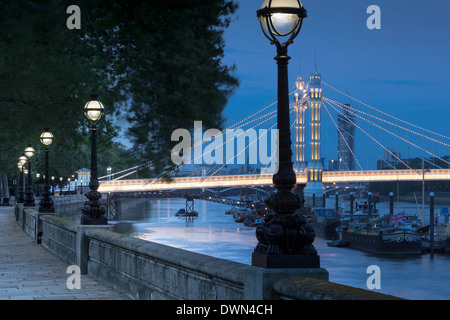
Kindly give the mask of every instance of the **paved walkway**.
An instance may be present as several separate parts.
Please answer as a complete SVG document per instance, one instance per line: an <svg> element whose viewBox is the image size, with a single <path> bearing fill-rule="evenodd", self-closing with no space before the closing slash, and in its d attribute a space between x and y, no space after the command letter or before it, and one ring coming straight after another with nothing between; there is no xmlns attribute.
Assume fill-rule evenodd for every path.
<svg viewBox="0 0 450 320"><path fill-rule="evenodd" d="M55 256L40 245L33 242L31 237L21 229L15 220L14 207L0 207L0 300L116 300L124 300L129 298L101 282L87 275L81 275L81 289L68 289L66 283L71 274L66 273L69 264Z"/></svg>

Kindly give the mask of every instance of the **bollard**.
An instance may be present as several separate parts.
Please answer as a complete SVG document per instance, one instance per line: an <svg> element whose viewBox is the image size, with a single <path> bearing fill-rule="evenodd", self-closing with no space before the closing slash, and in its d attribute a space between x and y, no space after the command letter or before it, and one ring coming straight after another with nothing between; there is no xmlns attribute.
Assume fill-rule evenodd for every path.
<svg viewBox="0 0 450 320"><path fill-rule="evenodd" d="M354 209L354 195L352 191L350 194L350 214L353 215Z"/></svg>
<svg viewBox="0 0 450 320"><path fill-rule="evenodd" d="M339 192L336 192L335 197L336 197L335 204L335 209L337 213L339 209Z"/></svg>
<svg viewBox="0 0 450 320"><path fill-rule="evenodd" d="M393 207L394 209L393 203L394 205L394 193L392 192L391 191L389 195L390 199L390 207L389 214L392 216L394 212L392 211L394 211Z"/></svg>
<svg viewBox="0 0 450 320"><path fill-rule="evenodd" d="M434 194L432 191L430 194L430 235L430 252L433 252L434 244Z"/></svg>

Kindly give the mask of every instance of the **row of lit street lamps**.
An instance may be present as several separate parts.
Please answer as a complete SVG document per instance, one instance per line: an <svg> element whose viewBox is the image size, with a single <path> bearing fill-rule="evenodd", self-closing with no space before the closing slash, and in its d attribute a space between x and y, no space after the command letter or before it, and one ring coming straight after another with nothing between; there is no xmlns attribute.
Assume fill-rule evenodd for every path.
<svg viewBox="0 0 450 320"><path fill-rule="evenodd" d="M299 197L291 191L296 183L296 176L293 170L290 131L288 81L288 47L294 40L299 33L307 13L300 0L264 0L261 7L257 12L263 33L277 49L278 85L277 127L279 131L279 146L278 151L279 169L272 179L277 190L266 202L275 213L264 225L258 227L256 233L259 242L253 253L252 264L263 267L275 266L279 268L300 266L305 267L318 267L320 262L317 252L312 244L315 236L314 231L303 216L294 214L296 210L302 207ZM90 191L85 195L88 199L82 209L81 224L107 224L106 208L100 200L101 194L97 191L99 186L97 171L97 148L96 143L97 125L103 114L103 105L94 97L85 106L84 111L92 126L91 172ZM44 212L53 212L54 208L49 196L48 167L48 150L53 140L53 136L48 129L41 136L41 141L45 147L46 153L45 183L43 200L40 204L39 211ZM21 169L28 159L29 169L31 156L35 153L30 148L28 155L21 157ZM27 178L31 182L31 174ZM288 254L291 258L285 259ZM27 192L31 184L29 182Z"/></svg>
<svg viewBox="0 0 450 320"><path fill-rule="evenodd" d="M90 225L103 225L107 224L106 207L101 201L101 194L97 191L99 187L97 165L97 125L104 113L104 108L102 104L94 94L84 108L84 112L91 124L91 177L89 186L90 191L84 195L89 199L85 203L82 209L81 224ZM17 203L22 203L26 207L35 207L35 201L32 188L31 159L35 154L35 149L29 144L24 152L19 158L18 167L20 172L19 185L19 190L17 199ZM44 213L55 213L54 204L51 195L49 177L49 149L53 142L54 136L47 127L40 137L40 141L45 149L45 162L44 185L42 195L39 204L39 212ZM23 184L25 173L27 177L26 191ZM25 167L28 163L28 168Z"/></svg>

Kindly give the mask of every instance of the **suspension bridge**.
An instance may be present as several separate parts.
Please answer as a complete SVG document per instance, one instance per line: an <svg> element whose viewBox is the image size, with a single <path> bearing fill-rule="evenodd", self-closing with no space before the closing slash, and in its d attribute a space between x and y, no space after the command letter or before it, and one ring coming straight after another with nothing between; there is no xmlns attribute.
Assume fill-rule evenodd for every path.
<svg viewBox="0 0 450 320"><path fill-rule="evenodd" d="M322 80L316 66L307 83L300 73L290 93L293 98L290 104L291 120L294 151L294 168L298 183L306 183L305 193L310 185L314 185L312 192L317 195L324 192L323 184L342 183L416 181L450 181L450 157L441 155L449 154L449 137L401 119L360 100ZM211 147L213 138L204 139L192 146L191 149L201 148L202 154L194 153L194 161L208 155L241 136L245 136L250 129L263 128L267 130L258 139L251 141L234 155L212 168L201 176L188 176L180 177L175 174L187 164L182 164L163 173L157 177L150 179L125 179L130 175L152 167L156 162L148 162L101 177L99 191L103 193L124 192L142 192L187 189L200 189L231 187L255 187L272 186L273 172L268 172L267 167L276 161L276 150L271 150L270 162L260 168L260 173L230 174L223 174L223 169L234 163L236 159L256 150L251 148L270 130L276 128L276 100L214 136L214 148ZM336 130L338 139L337 160L340 170L325 170L321 154L323 123L326 118L331 128ZM372 154L371 159L382 161L383 170L364 169L356 151L357 147ZM407 159L402 159L398 151L402 150L406 153L404 148L411 149L422 156L423 165L421 169L413 169ZM309 132L309 144L306 138L307 128L306 116L310 112ZM235 135L227 141L226 133L230 130L237 130ZM388 155L389 161L380 158L380 154ZM305 160L306 151L310 152L310 161ZM159 161L164 163L170 160L170 155ZM335 145L327 135L327 143ZM326 89L327 94L323 95L322 88ZM351 103L343 103L338 101L346 100ZM404 169L396 169L399 165ZM329 117L322 119L323 115Z"/></svg>

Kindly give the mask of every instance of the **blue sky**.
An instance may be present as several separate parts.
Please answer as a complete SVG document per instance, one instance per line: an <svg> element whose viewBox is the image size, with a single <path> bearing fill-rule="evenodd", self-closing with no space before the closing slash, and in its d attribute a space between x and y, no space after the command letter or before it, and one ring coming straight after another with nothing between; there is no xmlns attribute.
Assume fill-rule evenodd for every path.
<svg viewBox="0 0 450 320"><path fill-rule="evenodd" d="M401 0L340 0L303 0L303 5L308 11L302 30L288 50L292 59L289 66L290 85L294 85L300 66L304 77L308 78L314 67L314 52L317 51L317 65L324 81L366 103L399 118L450 137L450 81L448 77L450 69L450 20L448 14L450 7L450 0L411 1ZM256 14L263 0L237 0L240 6L225 34L226 45L224 63L236 65L236 75L242 84L229 101L224 113L229 126L276 100L277 69L275 60L276 50L262 33ZM336 129L323 109L322 146L322 155L330 159L336 159ZM365 24L369 16L366 11L370 5L378 5L381 9L381 30L369 30ZM374 166L376 153L382 157L382 149L372 152L356 145L357 155L363 165ZM392 139L385 138L386 147L397 147L404 157L418 155L424 152L402 146ZM328 88L324 87L323 95L345 103L349 100L335 94ZM433 152L439 155L450 154L450 150L441 146ZM357 139L363 144L372 141L362 133L358 133ZM417 142L426 140L415 137Z"/></svg>

